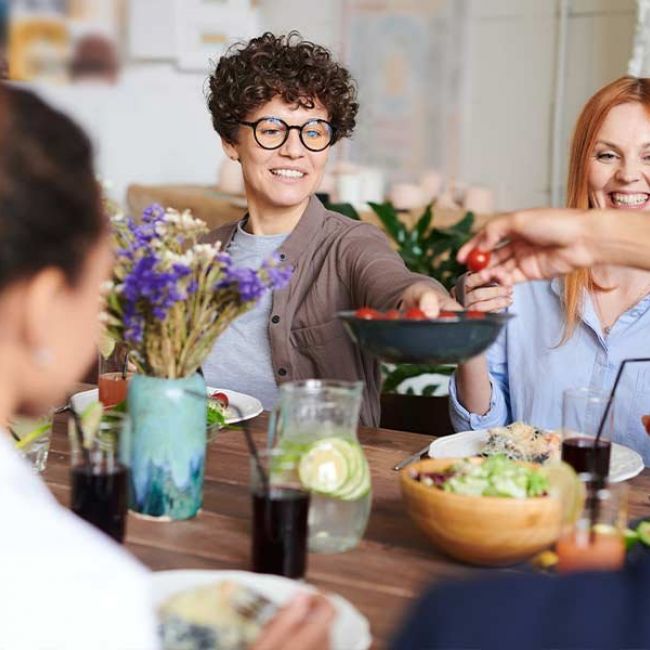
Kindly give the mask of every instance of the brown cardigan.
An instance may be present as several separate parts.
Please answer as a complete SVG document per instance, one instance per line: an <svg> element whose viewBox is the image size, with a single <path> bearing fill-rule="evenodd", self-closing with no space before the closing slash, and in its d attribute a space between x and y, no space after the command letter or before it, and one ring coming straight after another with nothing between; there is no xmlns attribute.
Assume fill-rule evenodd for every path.
<svg viewBox="0 0 650 650"><path fill-rule="evenodd" d="M348 336L336 315L337 311L367 306L382 310L398 307L403 291L414 282L424 280L431 282L432 288L445 292L443 286L428 277L410 272L398 254L392 250L384 233L373 225L353 220L338 213L326 210L317 198L313 197L293 231L278 250L280 258L293 266L294 274L288 287L274 292L268 328L273 368L278 383L311 378L364 381L365 391L360 420L362 425L375 426L379 425L381 379L379 363L356 346ZM221 241L226 250L236 230L236 223L231 223L212 231L206 238L207 242Z"/></svg>

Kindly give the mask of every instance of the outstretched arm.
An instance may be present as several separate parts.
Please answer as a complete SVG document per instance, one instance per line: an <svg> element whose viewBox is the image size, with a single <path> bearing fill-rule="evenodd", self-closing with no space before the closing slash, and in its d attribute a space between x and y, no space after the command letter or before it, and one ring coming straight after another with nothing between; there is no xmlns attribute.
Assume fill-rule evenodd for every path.
<svg viewBox="0 0 650 650"><path fill-rule="evenodd" d="M517 212L493 219L459 251L458 261L465 262L470 251L474 248L493 252L489 267L478 273L481 282L497 281L505 284L553 277L598 263L608 263L650 269L650 220L646 214L629 211L611 210L537 209Z"/></svg>

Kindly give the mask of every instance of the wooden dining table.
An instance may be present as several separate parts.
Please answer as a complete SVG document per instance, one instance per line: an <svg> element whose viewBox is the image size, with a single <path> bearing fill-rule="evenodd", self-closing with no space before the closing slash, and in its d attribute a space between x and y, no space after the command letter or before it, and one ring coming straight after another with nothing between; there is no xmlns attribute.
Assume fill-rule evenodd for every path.
<svg viewBox="0 0 650 650"><path fill-rule="evenodd" d="M369 620L374 649L385 648L408 608L427 585L501 571L522 571L517 567L506 569L481 569L456 562L436 551L406 513L400 493L398 474L392 467L408 455L422 449L430 439L420 434L375 428L361 427L358 434L370 466L373 490L373 506L368 526L362 542L354 549L344 553L328 555L309 554L306 581L327 592L334 592L346 598ZM249 456L242 429L224 429L208 443L205 476L203 509L195 519L177 522L155 522L129 514L125 547L153 571L176 569L246 570L250 568L251 500L249 490ZM46 483L60 502L68 506L70 494L69 468L70 464L66 415L57 415L55 419L48 463L44 476ZM630 481L630 518L650 516L650 469ZM268 415L263 414L250 421L250 428L258 445L265 444Z"/></svg>

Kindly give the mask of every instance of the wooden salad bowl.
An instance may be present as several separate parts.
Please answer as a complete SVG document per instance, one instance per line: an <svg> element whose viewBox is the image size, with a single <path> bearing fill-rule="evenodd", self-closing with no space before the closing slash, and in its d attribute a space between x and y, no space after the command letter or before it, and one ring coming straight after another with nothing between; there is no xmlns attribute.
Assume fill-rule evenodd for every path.
<svg viewBox="0 0 650 650"><path fill-rule="evenodd" d="M412 474L418 472L440 472L461 459L445 458L424 460L407 466L400 473L401 490L409 515L435 546L453 558L476 565L491 566L506 566L525 560L552 544L559 537L562 510L560 500L549 496L520 499L501 497L467 496L446 492L436 487L429 487L412 478Z"/></svg>

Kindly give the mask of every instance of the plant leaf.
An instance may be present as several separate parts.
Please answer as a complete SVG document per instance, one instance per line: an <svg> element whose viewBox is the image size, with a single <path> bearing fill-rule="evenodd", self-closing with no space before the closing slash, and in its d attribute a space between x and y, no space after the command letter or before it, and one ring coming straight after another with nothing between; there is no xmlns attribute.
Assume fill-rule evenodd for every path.
<svg viewBox="0 0 650 650"><path fill-rule="evenodd" d="M369 202L371 209L376 213L385 229L388 233L398 244L402 244L406 241L407 235L407 228L400 220L394 207L390 202L380 204Z"/></svg>
<svg viewBox="0 0 650 650"><path fill-rule="evenodd" d="M354 220L360 221L361 219L359 214L352 204L348 203L328 203L325 207L329 210L337 212Z"/></svg>
<svg viewBox="0 0 650 650"><path fill-rule="evenodd" d="M428 204L424 212L418 220L415 227L415 231L417 234L417 238L420 242L425 236L431 224L432 220L432 205Z"/></svg>

